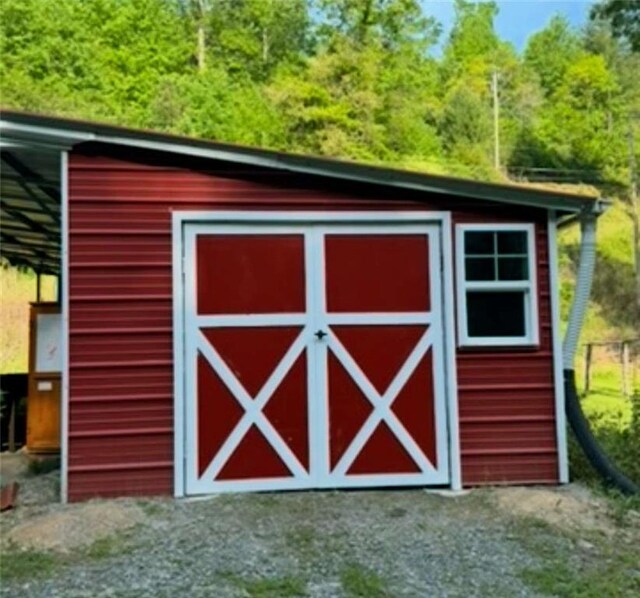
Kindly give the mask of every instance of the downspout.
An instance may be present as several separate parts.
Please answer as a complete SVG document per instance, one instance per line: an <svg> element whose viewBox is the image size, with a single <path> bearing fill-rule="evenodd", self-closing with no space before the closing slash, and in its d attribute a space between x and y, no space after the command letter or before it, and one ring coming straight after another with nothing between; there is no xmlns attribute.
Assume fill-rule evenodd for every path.
<svg viewBox="0 0 640 598"><path fill-rule="evenodd" d="M581 247L575 292L563 345L563 363L565 387L566 414L577 440L591 464L603 479L606 484L614 487L626 494L635 494L640 491L639 487L622 473L609 459L598 443L583 412L576 388L574 362L579 339L587 309L593 280L596 256L596 237L597 219L606 207L599 201L593 208L580 214L581 234Z"/></svg>

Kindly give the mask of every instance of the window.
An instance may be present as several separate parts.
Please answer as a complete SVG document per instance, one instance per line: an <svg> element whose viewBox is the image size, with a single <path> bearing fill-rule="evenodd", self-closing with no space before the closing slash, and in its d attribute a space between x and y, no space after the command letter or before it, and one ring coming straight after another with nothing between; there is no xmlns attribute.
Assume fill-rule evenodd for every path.
<svg viewBox="0 0 640 598"><path fill-rule="evenodd" d="M538 343L537 305L535 277L534 225L515 225L458 225L456 230L457 244L457 293L459 323L458 328L460 346L498 346L533 345Z"/></svg>

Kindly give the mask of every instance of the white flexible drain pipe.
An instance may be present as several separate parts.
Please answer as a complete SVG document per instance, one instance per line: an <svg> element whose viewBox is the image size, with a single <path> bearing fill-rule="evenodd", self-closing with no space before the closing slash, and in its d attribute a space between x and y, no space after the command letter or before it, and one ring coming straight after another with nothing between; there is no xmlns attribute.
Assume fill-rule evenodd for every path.
<svg viewBox="0 0 640 598"><path fill-rule="evenodd" d="M596 252L596 225L598 213L591 212L581 215L581 243L579 263L574 296L570 312L568 324L563 343L563 366L565 370L574 368L574 361L581 332L589 301L595 268Z"/></svg>

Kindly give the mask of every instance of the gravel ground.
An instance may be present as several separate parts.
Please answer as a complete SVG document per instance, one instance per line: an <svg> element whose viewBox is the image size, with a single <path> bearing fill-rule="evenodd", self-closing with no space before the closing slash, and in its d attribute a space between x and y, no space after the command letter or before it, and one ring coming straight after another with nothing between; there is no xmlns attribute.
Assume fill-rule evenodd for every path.
<svg viewBox="0 0 640 598"><path fill-rule="evenodd" d="M289 493L266 495L228 495L205 501L182 502L153 500L143 503L148 520L125 537L119 537L115 555L99 559L83 559L56 569L50 577L37 581L3 584L2 596L225 596L296 595L296 582L303 587L306 595L319 598L345 595L342 586L349 571L363 589L363 596L379 589L378 596L534 596L518 579L518 571L537 563L521 546L507 524L500 522L483 493L457 498L445 498L421 491ZM276 581L290 580L278 590Z"/></svg>
<svg viewBox="0 0 640 598"><path fill-rule="evenodd" d="M70 551L35 554L33 562L25 552L27 574L7 576L0 589L2 597L161 597L165 596L285 598L291 596L328 597L410 597L537 596L522 573L548 566L550 550L578 571L591 559L600 559L597 547L575 534L574 499L597 515L592 533L634 546L639 536L603 527L608 520L592 496L579 488L525 490L515 489L473 491L465 495L447 497L419 490L317 492L223 495L203 500L178 500L166 499L99 501L64 506L50 502L56 474L22 479L23 504L1 516L3 554L16 553L18 548L6 539L12 529L41 517L74 517L74 534L78 533L77 521L100 508L142 511L143 515L128 527L81 549L69 530ZM554 516L564 531L530 519L531 505L541 505L540 512L556 511ZM562 516L562 505L571 505Z"/></svg>

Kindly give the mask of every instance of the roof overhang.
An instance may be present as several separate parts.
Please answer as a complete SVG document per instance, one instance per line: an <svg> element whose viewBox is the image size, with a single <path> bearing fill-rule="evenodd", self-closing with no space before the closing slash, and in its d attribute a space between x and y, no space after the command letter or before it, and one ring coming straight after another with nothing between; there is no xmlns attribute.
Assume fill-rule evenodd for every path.
<svg viewBox="0 0 640 598"><path fill-rule="evenodd" d="M8 139L3 134L0 143L0 255L13 265L25 267L41 273L57 274L60 270L61 246L60 171L60 148L37 146Z"/></svg>
<svg viewBox="0 0 640 598"><path fill-rule="evenodd" d="M607 203L595 197L528 187L522 185L490 183L401 170L352 162L273 151L101 124L3 110L0 114L0 149L2 157L1 205L2 209L2 255L13 263L26 265L40 271L58 272L60 250L60 152L89 142L147 150L329 178L370 184L425 193L472 198L477 200L555 210L564 219L583 212L599 213L605 209Z"/></svg>

